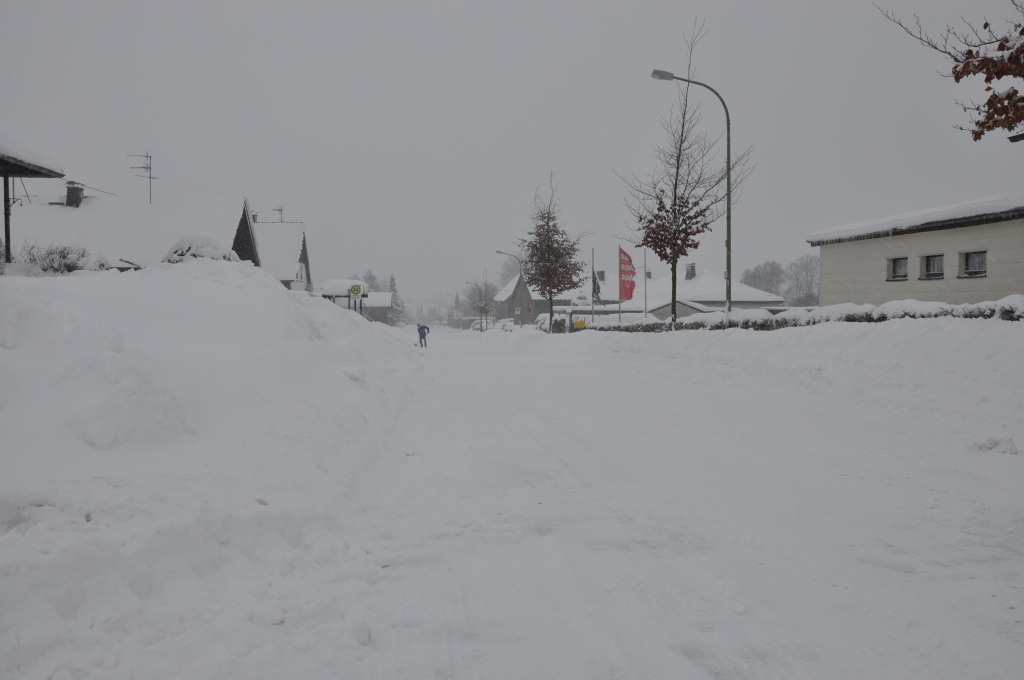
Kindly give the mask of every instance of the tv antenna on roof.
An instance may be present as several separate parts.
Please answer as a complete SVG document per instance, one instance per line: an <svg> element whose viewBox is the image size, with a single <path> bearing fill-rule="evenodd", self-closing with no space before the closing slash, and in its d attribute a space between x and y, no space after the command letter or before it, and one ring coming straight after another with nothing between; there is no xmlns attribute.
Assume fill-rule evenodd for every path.
<svg viewBox="0 0 1024 680"><path fill-rule="evenodd" d="M273 212L278 212L279 214L279 222L284 222L283 217L283 206L278 207L271 210Z"/></svg>
<svg viewBox="0 0 1024 680"><path fill-rule="evenodd" d="M143 154L126 154L130 157L138 157L146 159L143 166L131 166L131 169L143 170L146 174L136 175L149 180L149 203L152 204L152 180L159 178L152 175L152 157L147 151Z"/></svg>

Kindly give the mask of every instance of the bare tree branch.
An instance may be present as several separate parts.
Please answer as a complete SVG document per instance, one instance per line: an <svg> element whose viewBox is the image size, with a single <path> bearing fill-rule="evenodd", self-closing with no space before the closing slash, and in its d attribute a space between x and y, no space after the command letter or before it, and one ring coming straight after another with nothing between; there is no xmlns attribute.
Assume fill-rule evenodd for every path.
<svg viewBox="0 0 1024 680"><path fill-rule="evenodd" d="M635 235L625 240L652 248L658 257L669 264L672 278L672 317L675 321L676 276L678 261L699 246L701 235L710 230L712 224L725 214L729 197L727 192L730 168L721 151L722 136L712 137L703 131L701 105L690 97L690 82L679 86L677 102L662 121L666 141L653 147L654 169L645 177L619 175L627 188L625 203L633 219ZM736 204L743 186L754 169L751 147L731 158L731 201ZM697 47L707 34L704 22L695 20L689 35L684 38L687 54L687 80L695 80L694 55Z"/></svg>
<svg viewBox="0 0 1024 680"><path fill-rule="evenodd" d="M875 5L883 16L921 44L944 55L952 64L950 74L942 74L958 83L972 75L983 75L989 97L981 104L957 101L965 112L974 116L971 121L973 128L955 127L971 133L973 140L978 141L988 132L999 129L1012 131L1024 123L1024 97L1018 88L1012 86L997 93L992 83L1005 77L1024 79L1024 19L1006 21L1008 29L997 32L986 18L979 27L964 18L960 18L966 28L959 30L948 24L938 38L934 38L924 30L920 18L915 15L914 27L910 26L892 12ZM1024 18L1024 0L1011 0L1012 5Z"/></svg>

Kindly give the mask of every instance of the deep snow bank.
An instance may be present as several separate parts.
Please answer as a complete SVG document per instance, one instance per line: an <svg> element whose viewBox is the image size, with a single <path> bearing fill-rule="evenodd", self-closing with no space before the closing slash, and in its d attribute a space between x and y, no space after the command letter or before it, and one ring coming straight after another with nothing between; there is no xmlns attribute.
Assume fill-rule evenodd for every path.
<svg viewBox="0 0 1024 680"><path fill-rule="evenodd" d="M297 575L326 560L336 565L330 572L290 581L310 606L287 614L289 624L307 626L312 640L326 621L331 635L359 644L347 631L355 625L339 602L363 578L363 554L345 539L347 484L375 456L375 444L403 396L395 371L408 375L411 349L388 329L318 299L285 290L276 279L249 264L201 260L125 274L111 272L55 277L0 277L0 677L128 677L159 677L212 669L228 662L241 676L255 677L254 670L239 659L285 622L274 582L285 572ZM195 655L158 651L174 637L189 642Z"/></svg>

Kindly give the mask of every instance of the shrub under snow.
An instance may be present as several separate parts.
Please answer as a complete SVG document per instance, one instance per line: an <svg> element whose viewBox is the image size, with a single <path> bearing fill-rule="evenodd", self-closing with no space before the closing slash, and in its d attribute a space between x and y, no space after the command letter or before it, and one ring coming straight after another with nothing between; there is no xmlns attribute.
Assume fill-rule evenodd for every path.
<svg viewBox="0 0 1024 680"><path fill-rule="evenodd" d="M216 259L230 261L239 261L238 257L232 250L225 248L219 239L208 235L197 234L182 236L164 257L162 261L166 263L177 263L198 258Z"/></svg>
<svg viewBox="0 0 1024 680"><path fill-rule="evenodd" d="M109 263L105 257L91 253L83 247L75 245L70 246L53 244L44 248L36 244L26 245L22 247L18 260L34 265L44 272L61 273L68 273L81 270L94 271L109 269Z"/></svg>
<svg viewBox="0 0 1024 680"><path fill-rule="evenodd" d="M588 327L594 330L636 332L661 332L673 330L741 328L755 330L775 330L781 328L812 325L829 322L878 322L903 318L934 318L946 316L960 318L995 318L1011 321L1024 320L1024 295L1015 294L996 301L957 305L938 302L928 302L913 300L891 301L878 306L866 304L860 305L850 303L816 308L810 310L798 309L788 310L773 316L768 310L734 310L729 316L727 324L725 312L714 312L692 315L676 322L654 320L627 324L599 323Z"/></svg>

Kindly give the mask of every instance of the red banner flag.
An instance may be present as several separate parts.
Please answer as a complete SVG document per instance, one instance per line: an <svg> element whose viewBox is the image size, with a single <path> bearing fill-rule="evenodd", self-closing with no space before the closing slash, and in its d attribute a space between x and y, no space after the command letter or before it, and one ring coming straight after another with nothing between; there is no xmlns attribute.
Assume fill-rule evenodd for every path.
<svg viewBox="0 0 1024 680"><path fill-rule="evenodd" d="M636 271L631 258L620 246L619 251L619 300L631 300L636 284Z"/></svg>

